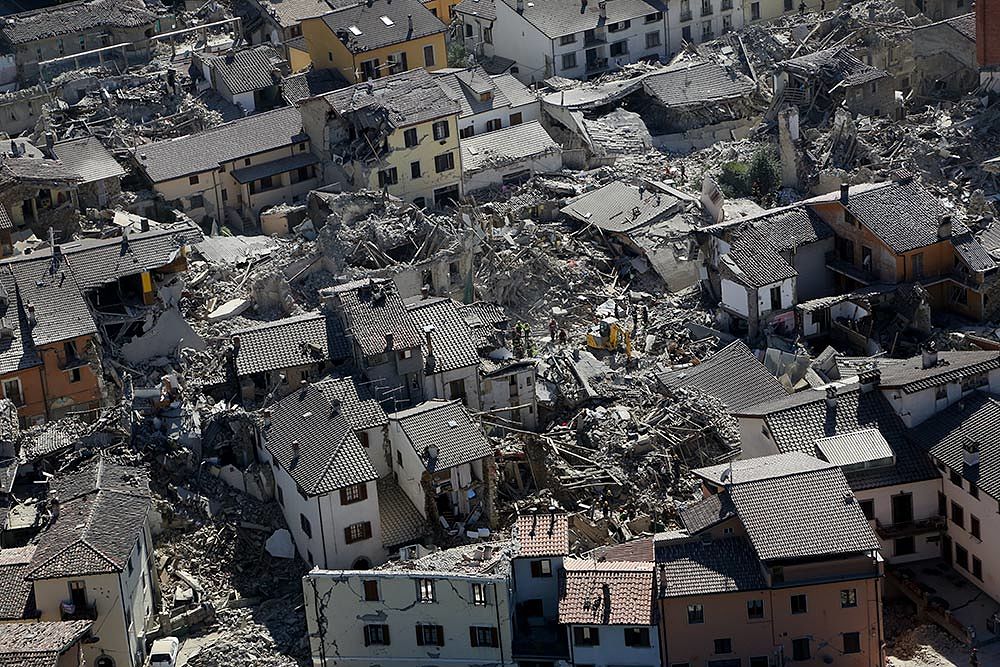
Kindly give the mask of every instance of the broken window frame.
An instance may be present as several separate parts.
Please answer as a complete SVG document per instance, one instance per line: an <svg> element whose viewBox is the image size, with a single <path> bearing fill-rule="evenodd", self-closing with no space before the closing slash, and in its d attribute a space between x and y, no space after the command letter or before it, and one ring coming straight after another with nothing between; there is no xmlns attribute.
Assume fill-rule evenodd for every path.
<svg viewBox="0 0 1000 667"><path fill-rule="evenodd" d="M378 181L378 187L381 189L392 186L397 185L399 181L398 176L398 172L397 167L393 166L386 169L379 170L377 173Z"/></svg>
<svg viewBox="0 0 1000 667"><path fill-rule="evenodd" d="M471 585L471 598L470 603L476 606L486 606L487 604L484 584L480 582L473 582Z"/></svg>

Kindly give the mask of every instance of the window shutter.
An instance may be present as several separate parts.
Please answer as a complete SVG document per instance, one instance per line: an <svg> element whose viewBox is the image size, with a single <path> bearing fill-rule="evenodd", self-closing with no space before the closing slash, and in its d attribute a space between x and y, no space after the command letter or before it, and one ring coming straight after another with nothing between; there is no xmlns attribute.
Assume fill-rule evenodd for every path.
<svg viewBox="0 0 1000 667"><path fill-rule="evenodd" d="M495 627L490 628L491 642L491 646L498 647L499 645L498 629Z"/></svg>
<svg viewBox="0 0 1000 667"><path fill-rule="evenodd" d="M369 647L370 643L370 635L369 626L366 626L362 629L364 630L363 635L364 633L364 645Z"/></svg>
<svg viewBox="0 0 1000 667"><path fill-rule="evenodd" d="M389 625L384 625L383 630L384 644L389 646L390 642L390 629Z"/></svg>
<svg viewBox="0 0 1000 667"><path fill-rule="evenodd" d="M347 489L346 487L339 489L340 497L340 502L342 506L348 504Z"/></svg>
<svg viewBox="0 0 1000 667"><path fill-rule="evenodd" d="M344 528L344 533L345 543L350 544L354 541L352 539L350 527L349 526Z"/></svg>
<svg viewBox="0 0 1000 667"><path fill-rule="evenodd" d="M364 539L369 539L372 537L372 533L371 522L366 521L363 525L364 531L363 530Z"/></svg>
<svg viewBox="0 0 1000 667"><path fill-rule="evenodd" d="M444 639L443 626L436 626L437 630L437 640L438 638L437 646L444 646Z"/></svg>
<svg viewBox="0 0 1000 667"><path fill-rule="evenodd" d="M367 483L361 483L359 491L359 500L361 501L366 500L368 496L367 491Z"/></svg>
<svg viewBox="0 0 1000 667"><path fill-rule="evenodd" d="M477 628L471 625L469 629L470 631L470 645L473 647L479 647L478 641Z"/></svg>
<svg viewBox="0 0 1000 667"><path fill-rule="evenodd" d="M415 625L416 635L416 641L418 646L424 646L424 640L423 633L421 625Z"/></svg>
<svg viewBox="0 0 1000 667"><path fill-rule="evenodd" d="M591 629L592 641L592 645L596 646L600 645L599 630L595 627Z"/></svg>
<svg viewBox="0 0 1000 667"><path fill-rule="evenodd" d="M531 561L530 568L532 577L541 577L541 565L540 561Z"/></svg>

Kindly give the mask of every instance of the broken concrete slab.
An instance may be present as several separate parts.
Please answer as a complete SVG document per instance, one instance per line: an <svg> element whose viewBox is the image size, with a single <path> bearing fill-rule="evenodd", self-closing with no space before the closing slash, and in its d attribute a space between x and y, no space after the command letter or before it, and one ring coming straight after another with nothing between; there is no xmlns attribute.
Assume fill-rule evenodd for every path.
<svg viewBox="0 0 1000 667"><path fill-rule="evenodd" d="M280 558L291 559L295 558L295 547L290 532L286 529L278 529L265 541L265 547L269 554L276 558Z"/></svg>
<svg viewBox="0 0 1000 667"><path fill-rule="evenodd" d="M229 319L241 314L247 310L251 305L250 301L246 299L232 299L214 309L207 317L208 321L213 323Z"/></svg>

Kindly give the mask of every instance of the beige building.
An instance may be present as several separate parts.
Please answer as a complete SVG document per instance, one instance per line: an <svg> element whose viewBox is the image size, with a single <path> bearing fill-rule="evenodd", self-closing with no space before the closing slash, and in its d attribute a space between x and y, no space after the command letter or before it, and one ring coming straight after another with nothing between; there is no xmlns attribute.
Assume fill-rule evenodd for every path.
<svg viewBox="0 0 1000 667"><path fill-rule="evenodd" d="M302 120L296 107L284 107L220 125L193 135L147 144L134 149L132 158L135 165L157 193L198 222L211 221L230 225L241 232L257 229L257 217L262 210L278 204L303 202L309 191L320 184L316 158L310 151L310 139L302 130Z"/></svg>
<svg viewBox="0 0 1000 667"><path fill-rule="evenodd" d="M374 570L313 570L303 580L306 616L313 662L315 666L389 664L401 667L423 667L428 661L460 667L513 665L507 564L510 546L507 542L465 545L412 559L406 549L403 560ZM420 547L411 551L427 553Z"/></svg>

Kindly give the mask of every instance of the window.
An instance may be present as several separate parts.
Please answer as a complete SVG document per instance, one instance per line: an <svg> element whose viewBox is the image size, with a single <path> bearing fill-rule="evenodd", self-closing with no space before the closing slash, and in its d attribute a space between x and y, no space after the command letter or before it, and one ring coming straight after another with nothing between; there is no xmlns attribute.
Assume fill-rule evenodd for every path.
<svg viewBox="0 0 1000 667"><path fill-rule="evenodd" d="M81 378L81 372L79 367L70 369L69 374L69 383L75 383L80 382Z"/></svg>
<svg viewBox="0 0 1000 667"><path fill-rule="evenodd" d="M4 380L2 384L3 388L4 397L12 401L15 405L20 406L24 404L24 403L20 380L17 378L13 378L8 380Z"/></svg>
<svg viewBox="0 0 1000 667"><path fill-rule="evenodd" d="M411 179L417 179L421 178L422 174L421 169L421 164L418 160L410 163L411 175Z"/></svg>
<svg viewBox="0 0 1000 667"><path fill-rule="evenodd" d="M433 124L433 136L434 140L444 140L450 136L450 130L448 121L438 121Z"/></svg>
<svg viewBox="0 0 1000 667"><path fill-rule="evenodd" d="M475 130L474 125L470 125L464 128L460 128L459 133L459 138L468 138L474 136Z"/></svg>
<svg viewBox="0 0 1000 667"><path fill-rule="evenodd" d="M343 488L340 491L340 495L341 505L346 505L362 501L367 499L367 487L366 483L361 483Z"/></svg>
<svg viewBox="0 0 1000 667"><path fill-rule="evenodd" d="M418 624L416 627L416 635L417 645L422 646L444 646L443 627L438 625L424 624Z"/></svg>
<svg viewBox="0 0 1000 667"><path fill-rule="evenodd" d="M193 209L199 209L204 208L204 196L200 195L193 195L190 199L190 207Z"/></svg>
<svg viewBox="0 0 1000 667"><path fill-rule="evenodd" d="M809 638L799 638L792 641L793 653L792 660L799 661L803 661L811 659L810 642Z"/></svg>
<svg viewBox="0 0 1000 667"><path fill-rule="evenodd" d="M418 140L417 130L414 128L409 128L404 131L404 144L407 148L415 146L419 143Z"/></svg>
<svg viewBox="0 0 1000 667"><path fill-rule="evenodd" d="M977 579L981 580L983 579L982 566L982 562L978 557L972 556L972 573Z"/></svg>
<svg viewBox="0 0 1000 667"><path fill-rule="evenodd" d="M523 122L522 112L516 112L518 113L511 114L509 118L509 125L512 126L520 124Z"/></svg>
<svg viewBox="0 0 1000 667"><path fill-rule="evenodd" d="M646 49L659 47L661 43L660 31L653 31L645 34Z"/></svg>
<svg viewBox="0 0 1000 667"><path fill-rule="evenodd" d="M498 130L502 128L502 119L492 119L486 122L486 131L489 132Z"/></svg>
<svg viewBox="0 0 1000 667"><path fill-rule="evenodd" d="M390 645L389 634L389 625L376 624L374 625L364 625L364 638L365 646L374 645Z"/></svg>
<svg viewBox="0 0 1000 667"><path fill-rule="evenodd" d="M938 515L944 518L947 514L947 499L944 493L938 490L937 494L938 498Z"/></svg>
<svg viewBox="0 0 1000 667"><path fill-rule="evenodd" d="M484 606L486 605L485 589L482 583L471 583L471 602L473 605Z"/></svg>
<svg viewBox="0 0 1000 667"><path fill-rule="evenodd" d="M488 44L493 44L492 37L492 27L488 27L483 29L483 41ZM512 68L512 73L516 73Z"/></svg>
<svg viewBox="0 0 1000 667"><path fill-rule="evenodd" d="M380 170L378 173L378 182L381 189L398 183L398 175L396 167L390 167L392 168Z"/></svg>
<svg viewBox="0 0 1000 667"><path fill-rule="evenodd" d="M379 601L379 588L377 580L366 580L363 582L364 594L364 599L367 601Z"/></svg>
<svg viewBox="0 0 1000 667"><path fill-rule="evenodd" d="M920 278L924 276L923 263L923 253L916 253L911 258L912 278Z"/></svg>
<svg viewBox="0 0 1000 667"><path fill-rule="evenodd" d="M749 658L749 667L769 667L769 660L768 656L753 656Z"/></svg>
<svg viewBox="0 0 1000 667"><path fill-rule="evenodd" d="M784 11L791 11L793 8L793 0L784 0Z"/></svg>
<svg viewBox="0 0 1000 667"><path fill-rule="evenodd" d="M417 601L423 603L431 603L436 602L435 583L432 579L418 579L416 583L417 587Z"/></svg>
<svg viewBox="0 0 1000 667"><path fill-rule="evenodd" d="M807 598L805 594L796 594L791 596L790 600L791 606L791 614L802 614L807 613Z"/></svg>
<svg viewBox="0 0 1000 667"><path fill-rule="evenodd" d="M566 45L571 44L576 42L576 34L571 34L569 35L564 35L560 37L560 45Z"/></svg>
<svg viewBox="0 0 1000 667"><path fill-rule="evenodd" d="M710 40L712 37L712 22L709 20L707 20L702 22L702 40Z"/></svg>
<svg viewBox="0 0 1000 667"><path fill-rule="evenodd" d="M733 29L732 22L732 14L726 14L722 16L723 32L725 33L729 32ZM753 658L750 659L753 660Z"/></svg>
<svg viewBox="0 0 1000 667"><path fill-rule="evenodd" d="M304 514L300 514L300 525L302 530L306 535L307 537L311 538L312 534L311 525L308 519Z"/></svg>
<svg viewBox="0 0 1000 667"><path fill-rule="evenodd" d="M763 599L747 600L747 613L748 619L764 619L764 603Z"/></svg>
<svg viewBox="0 0 1000 667"><path fill-rule="evenodd" d="M860 635L858 632L849 632L843 634L843 654L855 654L861 652Z"/></svg>
<svg viewBox="0 0 1000 667"><path fill-rule="evenodd" d="M981 527L979 518L974 515L970 515L970 532L972 536L978 539L981 539Z"/></svg>
<svg viewBox="0 0 1000 667"><path fill-rule="evenodd" d="M959 473L954 470L950 470L950 480L953 485L963 488L963 479Z"/></svg>
<svg viewBox="0 0 1000 667"><path fill-rule="evenodd" d="M874 499L868 499L866 500L859 500L858 502L859 506L867 520L874 520Z"/></svg>
<svg viewBox="0 0 1000 667"><path fill-rule="evenodd" d="M956 544L955 547L955 564L968 571L969 567L968 551L963 546Z"/></svg>
<svg viewBox="0 0 1000 667"><path fill-rule="evenodd" d="M731 638L714 639L714 654L727 654L732 653L732 642Z"/></svg>
<svg viewBox="0 0 1000 667"><path fill-rule="evenodd" d="M473 36L473 28L472 24L465 24L465 37L468 38L472 38Z"/></svg>
<svg viewBox="0 0 1000 667"><path fill-rule="evenodd" d="M970 495L974 498L979 499L979 493L977 484L969 479L968 486L968 491Z"/></svg>
<svg viewBox="0 0 1000 667"><path fill-rule="evenodd" d="M753 2L751 5L751 20L755 21L761 19L760 8L760 2Z"/></svg>
<svg viewBox="0 0 1000 667"><path fill-rule="evenodd" d="M577 67L577 57L575 51L570 53L566 53L561 56L562 65L562 69L566 70L569 69L573 69Z"/></svg>
<svg viewBox="0 0 1000 667"><path fill-rule="evenodd" d="M894 541L894 555L899 556L910 555L915 553L915 540L913 536L897 538Z"/></svg>
<svg viewBox="0 0 1000 667"><path fill-rule="evenodd" d="M597 646L600 644L598 627L583 626L573 628L574 645L579 646Z"/></svg>
<svg viewBox="0 0 1000 667"><path fill-rule="evenodd" d="M532 561L530 565L531 575L533 578L552 577L551 564L551 560L545 559L541 560Z"/></svg>
<svg viewBox="0 0 1000 667"><path fill-rule="evenodd" d="M691 26L687 25L682 27L682 39L686 42L692 42L692 33Z"/></svg>
<svg viewBox="0 0 1000 667"><path fill-rule="evenodd" d="M699 604L693 604L687 606L688 624L699 624L704 623L704 612L703 605Z"/></svg>
<svg viewBox="0 0 1000 667"><path fill-rule="evenodd" d="M401 452L397 450L397 454L396 458L397 460L397 464L401 469L403 466L403 464Z"/></svg>
<svg viewBox="0 0 1000 667"><path fill-rule="evenodd" d="M644 17L644 21L646 24L658 22L658 21L662 20L662 16L663 16L661 12L654 12L656 13L649 14Z"/></svg>
<svg viewBox="0 0 1000 667"><path fill-rule="evenodd" d="M284 496L282 488L280 486L276 486L276 495L279 505L284 506Z"/></svg>
<svg viewBox="0 0 1000 667"><path fill-rule="evenodd" d="M423 52L425 64L426 67L433 67L435 64L435 57L434 50L432 45L428 45L424 47Z"/></svg>
<svg viewBox="0 0 1000 667"><path fill-rule="evenodd" d="M850 589L842 589L840 592L841 608L850 608L857 607L857 596L856 589L852 588Z"/></svg>
<svg viewBox="0 0 1000 667"><path fill-rule="evenodd" d="M612 24L610 24L607 29L610 33L618 32L627 29L631 27L631 20L626 20Z"/></svg>
<svg viewBox="0 0 1000 667"><path fill-rule="evenodd" d="M951 518L953 523L963 528L965 527L964 516L964 509L959 505L953 501L951 503Z"/></svg>
<svg viewBox="0 0 1000 667"><path fill-rule="evenodd" d="M448 152L441 155L435 156L435 169L437 173L453 170L454 168L454 156L452 152Z"/></svg>
<svg viewBox="0 0 1000 667"><path fill-rule="evenodd" d="M372 59L361 62L361 81L368 81L378 78L379 74L379 59Z"/></svg>
<svg viewBox="0 0 1000 667"><path fill-rule="evenodd" d="M470 645L473 647L499 647L498 629L494 627L486 627L470 626Z"/></svg>
<svg viewBox="0 0 1000 667"><path fill-rule="evenodd" d="M626 55L628 52L627 43L626 39L621 41L615 42L610 45L609 50L610 57L618 57Z"/></svg>
<svg viewBox="0 0 1000 667"><path fill-rule="evenodd" d="M777 310L781 308L781 290L780 285L770 288L770 301L772 310Z"/></svg>
<svg viewBox="0 0 1000 667"><path fill-rule="evenodd" d="M371 522L365 521L352 524L344 528L345 543L350 544L372 538Z"/></svg>
<svg viewBox="0 0 1000 667"><path fill-rule="evenodd" d="M644 627L628 628L624 628L624 637L625 645L629 647L650 647L650 640L649 629Z"/></svg>

